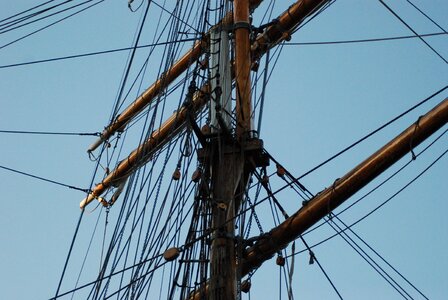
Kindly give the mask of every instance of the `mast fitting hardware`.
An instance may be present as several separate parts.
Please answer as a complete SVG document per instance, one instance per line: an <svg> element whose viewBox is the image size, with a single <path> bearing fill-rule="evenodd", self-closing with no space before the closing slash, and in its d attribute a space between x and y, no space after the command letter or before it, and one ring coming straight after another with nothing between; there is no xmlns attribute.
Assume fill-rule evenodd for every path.
<svg viewBox="0 0 448 300"><path fill-rule="evenodd" d="M250 22L238 21L240 22L235 22L233 26L233 28L234 30L243 28L244 29L248 29L250 31L252 30L252 26L248 23Z"/></svg>

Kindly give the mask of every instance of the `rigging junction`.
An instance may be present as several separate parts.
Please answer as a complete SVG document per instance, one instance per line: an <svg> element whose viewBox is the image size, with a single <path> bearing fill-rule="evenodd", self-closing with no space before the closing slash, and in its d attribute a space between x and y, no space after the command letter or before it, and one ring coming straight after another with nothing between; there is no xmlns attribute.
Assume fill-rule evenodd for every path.
<svg viewBox="0 0 448 300"><path fill-rule="evenodd" d="M209 233L211 242L210 265L210 280L189 297L192 299L203 299L205 295L212 300L237 299L238 290L247 289L247 283L241 284L242 278L284 248L364 186L448 122L448 99L444 101L363 162L308 202L292 216L248 247L236 242L234 218L244 200L244 192L255 169L269 166L269 156L264 152L263 145L252 125L251 81L251 70L256 69L260 58L279 43L288 40L296 27L330 1L314 0L300 0L293 4L279 17L262 28L253 28L250 21L250 14L262 1L234 0L234 11L230 12L183 56L110 124L87 151L93 152L116 133L122 131L130 121L147 107L179 76L202 57L214 40L221 40L223 35L233 34L235 56L228 66L232 79L222 77L221 81L234 82L236 93L236 123L234 127L224 119L225 113L231 113L233 108L225 110L225 101L229 96L219 84L208 83L198 88L191 83L184 105L151 134L149 138L126 158L99 183L80 204L82 210L96 198L105 207L111 206L119 196L115 194L109 202L101 196L110 188L124 185L130 174L149 161L154 153L162 147L175 135L187 126L191 126L203 147L197 152L202 171L197 180L201 193L198 197L212 202L212 226ZM215 105L216 113L213 128L207 127L199 128L194 118L211 100ZM180 254L174 250L174 254L167 254L168 261L174 259ZM237 254L237 247L244 247L241 258ZM216 30L218 37L214 36Z"/></svg>

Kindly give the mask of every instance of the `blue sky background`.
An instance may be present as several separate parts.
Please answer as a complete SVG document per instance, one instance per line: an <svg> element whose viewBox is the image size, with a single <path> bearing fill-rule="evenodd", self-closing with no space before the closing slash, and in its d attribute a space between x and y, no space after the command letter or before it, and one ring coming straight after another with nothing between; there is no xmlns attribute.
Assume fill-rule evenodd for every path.
<svg viewBox="0 0 448 300"><path fill-rule="evenodd" d="M430 95L446 86L448 81L448 65L418 39L354 44L284 46L268 85L261 133L266 149L295 176L300 175ZM38 23L22 29L0 34L0 130L17 130L71 132L97 132L106 126L129 53L125 52L16 67L3 67L10 64L130 46L142 11L130 13L126 1L106 1L101 4L59 24L7 47L2 46L42 25ZM78 205L84 193L1 170L0 179L2 189L0 219L0 299L48 299L54 295L80 211ZM377 212L353 228L357 232L431 299L445 299L448 294L448 260L447 176L448 158L444 157L421 178ZM23 135L1 134L0 165L83 188L89 187L94 166L85 152L94 137ZM328 9L296 33L290 42L336 41L413 35L413 34L377 1L338 0ZM313 250L344 299L399 299L400 295L389 286L341 239L337 237ZM304 178L302 182L313 194L321 191L416 120L448 95L445 91L415 111L347 153ZM351 224L391 196L432 162L447 148L447 136L443 137L394 180L341 216L345 223ZM304 253L296 256L293 284L296 299L338 299L317 265L308 265L308 255ZM100 209L86 213L62 290L72 288ZM278 268L273 260L266 263L253 277L251 297L255 299L278 299ZM386 1L419 34L441 31L404 0ZM412 1L442 27L448 30L448 2L443 0L423 1ZM42 2L32 0L1 3L0 20ZM300 208L301 200L287 189L277 196L290 214ZM342 208L353 202L412 158L408 155L378 179L349 200ZM424 38L448 60L448 35ZM328 225L305 237L310 245L334 233ZM98 264L93 254L81 283L94 279ZM277 15L289 5L288 1L277 1L273 16ZM268 211L260 216L266 230L270 228L270 217ZM142 44L151 43L150 27L143 36ZM154 79L150 69L143 85L148 86ZM162 13L154 6L150 21ZM138 67L147 52L142 51L136 62ZM136 147L134 143L123 150L124 155ZM408 289L417 300L422 297ZM303 249L303 245L297 241L296 249ZM274 189L283 183L272 182ZM269 1L259 8L263 12ZM282 299L288 299L284 288ZM419 152L427 143L414 150Z"/></svg>

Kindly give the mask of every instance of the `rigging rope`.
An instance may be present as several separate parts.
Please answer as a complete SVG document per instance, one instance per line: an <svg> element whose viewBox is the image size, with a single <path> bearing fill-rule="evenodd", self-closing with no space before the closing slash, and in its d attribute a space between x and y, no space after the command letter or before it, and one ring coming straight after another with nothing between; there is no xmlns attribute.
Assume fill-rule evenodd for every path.
<svg viewBox="0 0 448 300"><path fill-rule="evenodd" d="M382 0L377 0L390 12L402 23L410 30L430 49L440 58L447 64L448 64L448 61L436 50L427 42L423 39L421 35L420 35L409 25L394 11Z"/></svg>
<svg viewBox="0 0 448 300"><path fill-rule="evenodd" d="M72 135L81 136L100 136L100 132L90 133L86 133L66 132L56 132L36 131L28 131L8 130L0 130L0 133L11 134L23 134L42 135L55 135L74 136Z"/></svg>
<svg viewBox="0 0 448 300"><path fill-rule="evenodd" d="M342 230L343 231L347 230L351 228L359 223L375 212L380 208L393 199L399 194L413 183L424 174L440 160L444 156L448 153L448 149L447 149L440 155L427 167L409 182L395 193L375 208L365 215ZM337 236L338 236L338 233L336 233L319 242L309 247L313 248L320 245ZM304 252L308 250L304 249L290 255L290 256L299 254Z"/></svg>
<svg viewBox="0 0 448 300"><path fill-rule="evenodd" d="M409 0L405 0L418 11L430 21L435 25L441 30L445 33L447 33L447 31L442 27L439 24L426 14L419 8L413 3ZM421 36L423 36L422 34Z"/></svg>
<svg viewBox="0 0 448 300"><path fill-rule="evenodd" d="M301 239L310 255L310 263L311 265L314 260L316 262L324 275L329 282L332 287L337 294L338 296L341 300L343 299L340 293L332 281L327 273L324 269L312 250L304 239L302 235L300 235L299 238Z"/></svg>
<svg viewBox="0 0 448 300"><path fill-rule="evenodd" d="M362 238L354 231L350 228L336 215L332 214L333 217L335 218L346 228L364 244L388 266L395 272L407 283L423 297L428 300L430 299L425 295L400 272L394 267L381 255L374 249Z"/></svg>
<svg viewBox="0 0 448 300"><path fill-rule="evenodd" d="M327 224L329 224L343 240L366 262L395 290L405 299L409 299L405 296L407 296L411 299L415 299L405 291L403 287L398 283L369 255L348 235L346 231L342 231L342 229L339 225L335 223L332 217L332 215L330 212L330 217L326 218Z"/></svg>
<svg viewBox="0 0 448 300"><path fill-rule="evenodd" d="M306 172L298 177L292 182L273 192L274 195L295 183L299 180L307 176L321 167L325 165L331 161L354 147L362 142L380 131L393 123L425 103L437 95L438 95L447 89L448 85L443 88L439 90L410 108L384 124L366 135L352 144L345 148L340 151L324 161Z"/></svg>
<svg viewBox="0 0 448 300"><path fill-rule="evenodd" d="M86 10L99 4L107 0L99 0L99 1L88 6L76 12L62 18L47 25L29 33L21 37L1 46L0 45L0 49L2 49L15 43L28 37L46 29L63 21Z"/></svg>
<svg viewBox="0 0 448 300"><path fill-rule="evenodd" d="M68 0L64 2L49 8L33 14L31 16L27 17L22 17L21 20L15 21L17 22L12 22L14 24L6 24L9 26L0 26L1 27L0 31L0 35L8 32L34 23L50 17L61 13L75 8L83 5L90 2L95 1L93 0L87 0L83 2L56 12L45 16L26 23L17 26L12 28L9 28L24 20L37 16L58 6L63 5L69 2L71 2L74 0ZM7 29L8 30L3 30L3 29Z"/></svg>
<svg viewBox="0 0 448 300"><path fill-rule="evenodd" d="M68 264L74 245L76 238L78 234L82 219L85 210L83 209L80 214L75 230L69 249L67 257L65 261L62 273L57 287L54 299L58 298L58 296L65 274Z"/></svg>
<svg viewBox="0 0 448 300"><path fill-rule="evenodd" d="M91 190L87 189L84 189L71 185L49 179L35 175L21 171L7 167L0 165L0 168L5 170L19 174L36 179L46 182L53 183L53 184L61 186L87 193Z"/></svg>
<svg viewBox="0 0 448 300"><path fill-rule="evenodd" d="M325 45L346 44L369 43L374 42L393 41L398 40L413 39L421 37L427 37L440 36L447 35L447 32L439 32L435 33L422 34L418 36L413 35L411 36L397 36L393 37L375 38L364 39L348 40L331 41L301 42L289 42L283 44L286 46L298 46L298 45L302 46Z"/></svg>
<svg viewBox="0 0 448 300"><path fill-rule="evenodd" d="M364 195L342 210L336 214L335 215L335 216L339 216L370 195L378 189L401 172L407 167L417 158L425 152L437 142L443 136L448 132L448 128L446 130L439 135L439 136L414 157L392 174L382 181L379 184L374 187ZM326 223L324 222L303 233L305 235L311 232L324 225Z"/></svg>
<svg viewBox="0 0 448 300"><path fill-rule="evenodd" d="M18 16L23 14L40 7L52 2L56 1L55 0L51 0L46 2L45 2L41 4L35 6L31 8L25 10L21 12L15 14L9 17L5 18L1 20L0 19L0 23L4 23L3 22Z"/></svg>

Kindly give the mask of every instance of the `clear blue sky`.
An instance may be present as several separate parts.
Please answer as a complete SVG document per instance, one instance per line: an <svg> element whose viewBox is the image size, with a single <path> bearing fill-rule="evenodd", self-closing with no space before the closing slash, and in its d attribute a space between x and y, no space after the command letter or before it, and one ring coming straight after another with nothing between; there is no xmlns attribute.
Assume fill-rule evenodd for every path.
<svg viewBox="0 0 448 300"><path fill-rule="evenodd" d="M448 84L448 65L418 38L402 40L353 44L284 46L268 85L261 133L266 149L296 176L300 175ZM75 132L99 132L107 124L129 53L124 52L13 67L6 65L130 46L142 12L130 13L126 1L109 0L43 31L6 47L2 46L48 23L37 23L9 32L0 32L0 130ZM84 193L6 171L0 170L1 193L0 232L0 299L48 299L54 295L80 212L78 205ZM420 179L353 229L431 299L445 299L448 294L448 221L447 182L448 158L444 157ZM86 150L94 137L64 136L18 135L1 133L0 165L82 188L89 188L95 164L89 160ZM291 42L318 42L406 36L413 34L377 1L337 0L332 6L296 33ZM383 281L341 238L337 237L313 250L344 299L400 299L400 295ZM303 179L302 183L313 193L320 192L447 96L445 91L392 126ZM351 224L391 196L431 163L448 147L446 135L395 179L341 216L345 223ZM296 255L293 283L295 299L339 299L317 266L308 264L308 254ZM92 212L85 215L62 289L66 291L73 287L101 208ZM278 270L273 260L266 263L253 277L251 297L255 299L278 299ZM441 31L404 0L386 1L419 35ZM424 1L413 0L415 4L443 28L448 30L448 2L443 0ZM81 278L80 284L93 280L99 265L99 251L104 224L103 211L87 269ZM44 1L2 2L0 20ZM288 189L277 196L290 215L300 207L301 200ZM448 35L424 38L443 58L448 59ZM342 208L353 202L412 158L408 155L382 177L353 197ZM327 225L305 237L310 245L332 234L332 229ZM266 231L272 222L269 207L260 207L260 217ZM148 86L154 79L154 70L160 63L153 58L142 86ZM147 24L155 24L162 11L154 5ZM276 1L273 17L290 5L288 1ZM148 50L142 50L138 56L131 77L141 65ZM142 44L152 43L152 26L142 36ZM123 150L122 158L136 145L137 134ZM113 221L119 210L112 207L110 214ZM416 300L422 298L411 289L406 288ZM272 183L274 190L283 184L276 179ZM254 18L256 25L262 14L258 12ZM258 9L264 12L269 1ZM287 299L284 287L281 299ZM304 249L298 241L295 248ZM157 292L149 298L159 298Z"/></svg>

